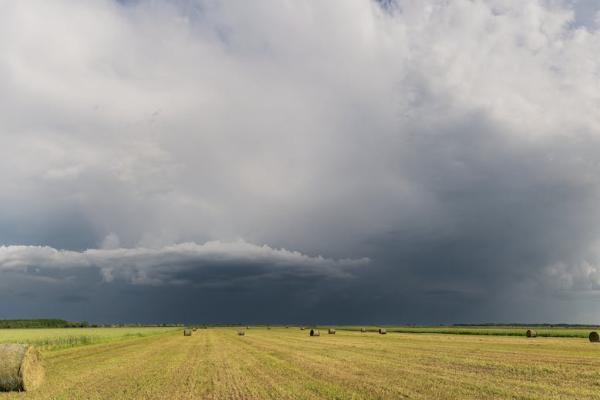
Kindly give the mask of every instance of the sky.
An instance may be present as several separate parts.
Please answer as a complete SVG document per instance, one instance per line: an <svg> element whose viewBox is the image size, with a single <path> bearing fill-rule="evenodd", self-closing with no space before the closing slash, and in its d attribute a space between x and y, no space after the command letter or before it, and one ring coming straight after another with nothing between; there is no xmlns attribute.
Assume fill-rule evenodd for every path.
<svg viewBox="0 0 600 400"><path fill-rule="evenodd" d="M600 56L600 4L594 0L227 0L54 0L0 0L0 318L52 317L105 323L120 322L433 324L495 322L600 323Z"/></svg>

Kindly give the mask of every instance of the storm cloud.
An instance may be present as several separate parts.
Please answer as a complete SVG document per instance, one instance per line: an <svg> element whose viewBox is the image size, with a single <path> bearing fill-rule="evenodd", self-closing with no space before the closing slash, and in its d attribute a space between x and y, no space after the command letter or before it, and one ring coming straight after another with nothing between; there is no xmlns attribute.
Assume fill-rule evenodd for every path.
<svg viewBox="0 0 600 400"><path fill-rule="evenodd" d="M600 57L600 16L596 2L567 0L429 0L235 1L189 0L54 2L5 0L0 2L0 239L0 316L54 315L78 319L159 321L168 318L215 321L445 322L495 321L600 322L592 303L599 298L600 276Z"/></svg>
<svg viewBox="0 0 600 400"><path fill-rule="evenodd" d="M312 257L282 249L277 250L266 246L257 246L241 241L232 243L210 242L200 245L193 243L186 243L163 247L158 249L139 248L131 249L115 248L88 250L82 252L61 250L48 247L34 246L0 246L0 271L36 276L51 276L57 273L63 275L78 269L91 269L97 271L103 282L122 280L135 285L215 285L219 286L236 284L238 280L249 279L294 279L307 278L318 279L351 277L349 269L369 264L369 259L349 260L333 260L320 257Z"/></svg>

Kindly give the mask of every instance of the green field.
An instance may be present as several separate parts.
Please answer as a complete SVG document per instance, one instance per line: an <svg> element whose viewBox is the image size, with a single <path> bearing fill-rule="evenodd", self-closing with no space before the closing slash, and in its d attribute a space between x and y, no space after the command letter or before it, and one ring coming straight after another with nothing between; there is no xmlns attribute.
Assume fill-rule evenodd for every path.
<svg viewBox="0 0 600 400"><path fill-rule="evenodd" d="M132 328L98 329L99 343L65 348L48 346L43 352L46 369L46 381L37 391L28 393L0 393L0 400L21 399L600 399L600 344L591 344L587 339L570 337L540 337L533 339L513 336L393 333L383 335L337 329L337 335L328 335L324 329L320 337L308 337L308 330L292 328L250 328L242 338L235 328L198 329L191 337L184 337L180 328ZM0 331L0 340L35 341L47 334L49 338L67 337L73 329ZM97 333L93 330L85 335Z"/></svg>
<svg viewBox="0 0 600 400"><path fill-rule="evenodd" d="M550 327L546 325L542 326L533 325L528 327L520 326L385 326L388 332L409 333L429 333L448 334L471 335L517 336L523 336L527 329L534 329L539 337L570 337L587 338L589 334L592 330L600 331L600 327ZM339 326L337 330L360 331L363 326ZM378 328L374 327L366 327L366 331L376 332Z"/></svg>
<svg viewBox="0 0 600 400"><path fill-rule="evenodd" d="M177 328L149 327L139 327L131 328L66 328L36 329L0 329L0 343L23 343L32 344L44 350L52 350L92 344L105 343L127 339L137 338L162 334L182 330Z"/></svg>

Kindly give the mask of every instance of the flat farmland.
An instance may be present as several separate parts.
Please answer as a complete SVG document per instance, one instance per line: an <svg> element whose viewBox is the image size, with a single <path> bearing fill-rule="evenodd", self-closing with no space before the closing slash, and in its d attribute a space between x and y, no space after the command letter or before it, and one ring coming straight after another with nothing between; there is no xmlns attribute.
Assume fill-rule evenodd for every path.
<svg viewBox="0 0 600 400"><path fill-rule="evenodd" d="M0 393L0 400L17 399L404 399L600 399L600 344L591 344L586 339L567 337L540 337L533 339L511 336L393 333L382 335L338 330L334 336L321 329L321 337L309 337L308 330L289 328L254 328L247 330L246 336L237 336L237 329L229 328L198 329L191 337L184 337L180 329L142 336L125 336L103 343L83 345L66 348L50 348L43 350L46 373L45 383L36 391L27 393Z"/></svg>

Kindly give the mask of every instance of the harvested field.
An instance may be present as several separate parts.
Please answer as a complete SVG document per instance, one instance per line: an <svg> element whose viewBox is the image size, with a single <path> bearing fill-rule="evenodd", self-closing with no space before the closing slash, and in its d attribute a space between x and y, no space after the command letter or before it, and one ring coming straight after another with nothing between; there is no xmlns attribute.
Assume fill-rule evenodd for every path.
<svg viewBox="0 0 600 400"><path fill-rule="evenodd" d="M385 336L338 330L336 335L326 335L315 341L304 332L282 328L257 328L243 340L238 340L235 328L212 328L200 331L191 337L184 338L180 330L163 334L62 349L43 351L47 379L38 390L30 393L1 393L0 400L17 399L283 399L510 399L600 399L598 384L600 365L600 349L586 338L539 338L533 342L522 335L518 337L394 333Z"/></svg>

